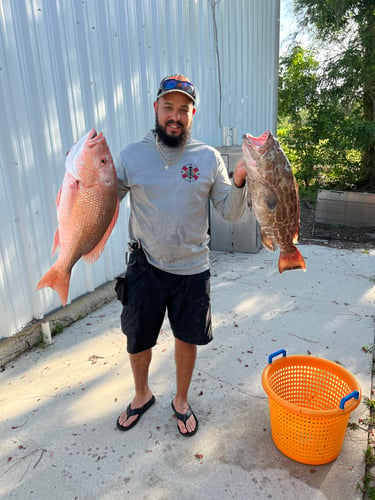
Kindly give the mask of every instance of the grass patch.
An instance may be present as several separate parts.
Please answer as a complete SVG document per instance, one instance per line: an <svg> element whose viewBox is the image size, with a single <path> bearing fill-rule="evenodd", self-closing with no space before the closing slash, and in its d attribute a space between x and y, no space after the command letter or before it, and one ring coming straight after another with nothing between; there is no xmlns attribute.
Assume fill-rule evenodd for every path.
<svg viewBox="0 0 375 500"><path fill-rule="evenodd" d="M57 334L62 333L64 328L62 324L58 322L56 322L53 326L52 332L52 336Z"/></svg>
<svg viewBox="0 0 375 500"><path fill-rule="evenodd" d="M365 462L365 473L361 481L357 483L357 487L365 496L364 498L375 500L375 486L373 485L375 478L371 470L375 465L375 451L373 445L369 444L364 452ZM357 424L350 423L348 428L355 429L362 429L369 433L375 428L375 400L369 398L365 398L363 403L369 411L369 416L364 419L359 419Z"/></svg>

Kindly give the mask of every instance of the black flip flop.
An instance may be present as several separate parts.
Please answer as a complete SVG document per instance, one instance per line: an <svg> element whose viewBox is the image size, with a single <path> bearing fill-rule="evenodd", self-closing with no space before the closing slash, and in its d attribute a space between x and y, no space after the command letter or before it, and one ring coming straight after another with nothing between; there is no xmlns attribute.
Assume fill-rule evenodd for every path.
<svg viewBox="0 0 375 500"><path fill-rule="evenodd" d="M146 404L139 408L132 409L131 407L131 403L127 406L126 412L127 418L131 417L132 416L138 415L138 418L128 426L122 426L119 421L120 417L117 419L117 423L116 424L118 429L122 431L127 431L129 430L137 424L143 414L154 404L155 400L155 396L153 395L152 397Z"/></svg>
<svg viewBox="0 0 375 500"><path fill-rule="evenodd" d="M177 424L177 428L180 434L185 437L190 437L194 435L197 432L199 424L196 416L189 405L188 404L189 407L185 414L182 414L176 411L172 399L171 406L173 411L177 419L183 422L186 428L186 423L188 419L192 416L193 416L196 422L196 426L194 430L190 432L189 431L185 432L185 433L181 431L178 425Z"/></svg>

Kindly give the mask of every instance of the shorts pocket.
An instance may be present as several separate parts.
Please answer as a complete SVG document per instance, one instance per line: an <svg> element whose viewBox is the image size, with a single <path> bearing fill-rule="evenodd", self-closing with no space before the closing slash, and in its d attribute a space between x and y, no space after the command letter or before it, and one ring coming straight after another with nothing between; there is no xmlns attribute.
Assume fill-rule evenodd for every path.
<svg viewBox="0 0 375 500"><path fill-rule="evenodd" d="M124 306L127 302L127 288L126 275L123 275L116 278L115 290L118 299Z"/></svg>

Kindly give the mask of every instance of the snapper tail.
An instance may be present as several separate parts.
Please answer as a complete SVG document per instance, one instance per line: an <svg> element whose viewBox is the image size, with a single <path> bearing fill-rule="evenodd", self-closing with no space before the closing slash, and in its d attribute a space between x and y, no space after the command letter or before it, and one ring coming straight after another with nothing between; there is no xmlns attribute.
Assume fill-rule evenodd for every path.
<svg viewBox="0 0 375 500"><path fill-rule="evenodd" d="M280 254L278 264L279 272L281 273L287 270L301 269L306 271L306 265L303 257L297 248L293 244L292 251L287 253L280 251Z"/></svg>
<svg viewBox="0 0 375 500"><path fill-rule="evenodd" d="M41 279L36 287L38 290L45 287L49 287L54 289L58 294L64 307L67 301L69 288L70 277L70 273L65 272L58 267L54 264L49 270Z"/></svg>

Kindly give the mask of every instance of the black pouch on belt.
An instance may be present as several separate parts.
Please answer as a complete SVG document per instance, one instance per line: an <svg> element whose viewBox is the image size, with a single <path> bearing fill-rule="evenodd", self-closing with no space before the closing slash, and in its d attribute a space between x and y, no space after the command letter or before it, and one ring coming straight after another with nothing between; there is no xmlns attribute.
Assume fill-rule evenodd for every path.
<svg viewBox="0 0 375 500"><path fill-rule="evenodd" d="M117 295L118 300L124 305L127 303L127 290L126 275L121 275L116 278L115 290Z"/></svg>
<svg viewBox="0 0 375 500"><path fill-rule="evenodd" d="M128 245L129 252L127 252L127 255L126 260L128 265L132 265L132 264L135 260L139 265L144 267L148 267L149 265L141 244L138 240L134 242L129 242Z"/></svg>

